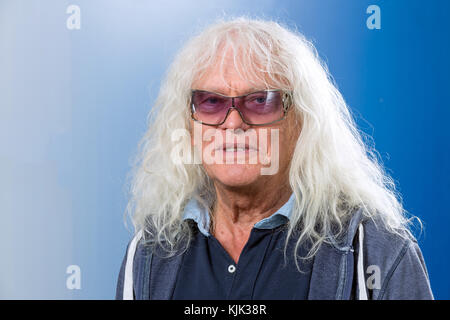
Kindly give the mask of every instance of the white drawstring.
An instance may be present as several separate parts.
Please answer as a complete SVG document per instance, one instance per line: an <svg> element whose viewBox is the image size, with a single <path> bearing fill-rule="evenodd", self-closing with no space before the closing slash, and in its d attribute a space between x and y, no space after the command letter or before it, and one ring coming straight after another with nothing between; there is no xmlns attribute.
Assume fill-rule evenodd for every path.
<svg viewBox="0 0 450 320"><path fill-rule="evenodd" d="M359 238L359 244L358 261L357 266L358 286L358 300L368 300L366 289L364 270L363 257L363 249L364 229L362 223L358 227L359 231L358 230Z"/></svg>
<svg viewBox="0 0 450 320"><path fill-rule="evenodd" d="M127 254L127 258L125 268L124 282L123 289L123 300L134 300L133 287L133 262L136 249L137 245L143 233L141 229L132 240L129 246Z"/></svg>

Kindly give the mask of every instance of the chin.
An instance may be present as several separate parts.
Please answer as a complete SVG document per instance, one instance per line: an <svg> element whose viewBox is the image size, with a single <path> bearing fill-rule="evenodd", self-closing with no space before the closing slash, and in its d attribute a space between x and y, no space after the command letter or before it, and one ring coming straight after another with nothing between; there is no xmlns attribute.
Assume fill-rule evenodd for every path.
<svg viewBox="0 0 450 320"><path fill-rule="evenodd" d="M218 165L214 168L210 168L209 173L212 178L227 186L234 187L240 187L250 185L257 181L260 176L261 168L257 165L244 165L234 164L232 165Z"/></svg>

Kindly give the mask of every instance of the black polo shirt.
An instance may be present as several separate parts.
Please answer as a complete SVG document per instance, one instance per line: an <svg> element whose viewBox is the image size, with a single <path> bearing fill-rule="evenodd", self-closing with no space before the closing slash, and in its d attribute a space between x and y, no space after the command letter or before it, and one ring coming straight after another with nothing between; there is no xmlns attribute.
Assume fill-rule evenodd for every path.
<svg viewBox="0 0 450 320"><path fill-rule="evenodd" d="M296 237L291 237L285 256L283 251L287 232L287 226L293 205L294 198L293 194L288 202L274 214L262 220L255 224L236 264L216 238L209 233L209 216L205 210L201 208L196 200L191 200L186 207L184 214L184 219L191 219L191 225L194 229L194 236L189 248L185 254L178 274L172 299L229 299L234 300L251 299L280 299L287 300L294 299L299 300L306 299L308 295L312 261L306 262L299 260L301 272L296 268L293 253ZM307 249L302 245L297 252L299 256L304 257Z"/></svg>

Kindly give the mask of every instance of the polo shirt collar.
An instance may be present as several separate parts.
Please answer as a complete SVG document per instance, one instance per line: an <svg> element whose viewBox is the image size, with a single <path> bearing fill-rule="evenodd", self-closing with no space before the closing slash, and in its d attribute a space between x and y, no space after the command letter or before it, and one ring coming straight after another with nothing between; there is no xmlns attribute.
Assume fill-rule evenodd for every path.
<svg viewBox="0 0 450 320"><path fill-rule="evenodd" d="M201 206L195 198L189 200L184 209L183 216L183 220L191 219L195 221L200 232L206 236L210 236L209 230L210 222L210 218L208 213L203 206ZM294 193L292 193L288 201L277 211L270 216L263 219L258 222L254 225L254 228L261 229L272 229L277 227L285 223L290 219L291 214L295 199Z"/></svg>

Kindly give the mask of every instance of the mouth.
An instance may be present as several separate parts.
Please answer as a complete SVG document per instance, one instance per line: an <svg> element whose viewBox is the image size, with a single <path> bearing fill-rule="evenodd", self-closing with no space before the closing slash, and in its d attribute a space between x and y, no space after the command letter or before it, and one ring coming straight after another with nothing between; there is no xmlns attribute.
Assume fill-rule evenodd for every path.
<svg viewBox="0 0 450 320"><path fill-rule="evenodd" d="M239 144L235 143L237 144L225 144L216 148L217 151L230 152L244 152L257 151L258 149L248 144Z"/></svg>

